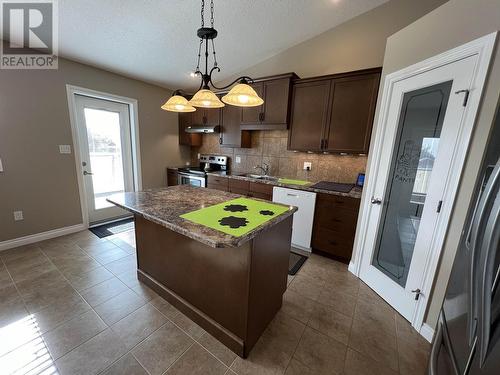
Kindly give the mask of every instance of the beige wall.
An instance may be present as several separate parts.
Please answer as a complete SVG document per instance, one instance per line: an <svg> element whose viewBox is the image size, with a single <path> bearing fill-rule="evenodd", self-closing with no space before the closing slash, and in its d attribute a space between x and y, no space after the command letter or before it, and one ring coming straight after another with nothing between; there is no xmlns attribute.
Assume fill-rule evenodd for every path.
<svg viewBox="0 0 500 375"><path fill-rule="evenodd" d="M196 163L198 153L204 153L225 155L230 158L230 168L232 172L261 173L260 169L256 171L253 167L267 163L270 167L270 175L275 176L302 179L315 182L323 180L347 183L355 183L358 173L365 172L367 156L353 156L329 155L293 152L287 150L288 131L252 131L251 148L238 148L220 147L218 135L203 135L203 145L192 149L192 162ZM312 171L303 171L303 162L312 162ZM240 163L235 163L236 156L240 158Z"/></svg>
<svg viewBox="0 0 500 375"><path fill-rule="evenodd" d="M295 72L302 78L336 73L381 66L384 58L384 52L387 38L396 32L424 15L444 3L446 0L392 0L351 20L329 30L315 37L286 50L264 61L245 70L238 75L245 74L255 77L277 74L287 72Z"/></svg>
<svg viewBox="0 0 500 375"><path fill-rule="evenodd" d="M51 71L23 70L0 70L0 154L5 172L0 174L0 242L6 240L81 223L82 222L74 155L59 155L58 144L73 144L69 117L65 84L70 84L126 97L138 99L142 176L144 188L165 185L165 166L181 164L189 160L189 148L179 148L178 138L177 115L161 111L160 106L170 95L168 90L61 58L58 70ZM23 210L25 221L13 222L13 210Z"/></svg>
<svg viewBox="0 0 500 375"><path fill-rule="evenodd" d="M500 0L450 0L450 1L392 36L388 39L385 54L383 76L395 71L500 29ZM487 140L496 111L498 103L500 86L500 54L497 48L493 55L492 66L487 83L475 126L465 167L443 250L436 280L426 318L426 322L433 328L436 324L439 311L441 307L455 254L469 204Z"/></svg>

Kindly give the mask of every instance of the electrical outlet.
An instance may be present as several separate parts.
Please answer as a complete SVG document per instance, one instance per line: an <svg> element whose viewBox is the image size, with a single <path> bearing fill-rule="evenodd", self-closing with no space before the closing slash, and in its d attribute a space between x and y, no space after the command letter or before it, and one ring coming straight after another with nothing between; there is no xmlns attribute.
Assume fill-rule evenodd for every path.
<svg viewBox="0 0 500 375"><path fill-rule="evenodd" d="M236 156L235 158L235 162L238 164L242 163L241 162L241 157L240 156Z"/></svg>
<svg viewBox="0 0 500 375"><path fill-rule="evenodd" d="M311 171L312 169L312 163L310 162L304 162L303 169L307 171Z"/></svg>
<svg viewBox="0 0 500 375"><path fill-rule="evenodd" d="M14 218L15 221L20 221L24 219L23 215L23 211L15 211L13 212Z"/></svg>
<svg viewBox="0 0 500 375"><path fill-rule="evenodd" d="M0 172L4 172L2 161L0 158Z"/></svg>
<svg viewBox="0 0 500 375"><path fill-rule="evenodd" d="M69 145L59 145L59 150L60 154L71 154L71 146Z"/></svg>

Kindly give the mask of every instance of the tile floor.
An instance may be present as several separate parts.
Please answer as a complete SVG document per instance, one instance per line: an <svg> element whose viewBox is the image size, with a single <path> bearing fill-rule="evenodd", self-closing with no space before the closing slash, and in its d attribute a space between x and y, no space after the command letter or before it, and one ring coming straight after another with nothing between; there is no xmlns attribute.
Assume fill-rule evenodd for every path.
<svg viewBox="0 0 500 375"><path fill-rule="evenodd" d="M223 374L257 375L276 374L296 375L321 374L425 374L429 345L396 313L365 285L348 272L345 265L314 255L309 259L296 276L290 278L282 309L267 329L246 360L239 358L181 313L136 279L135 241L133 232L125 232L102 240L86 231L0 253L0 374L118 374L122 375Z"/></svg>

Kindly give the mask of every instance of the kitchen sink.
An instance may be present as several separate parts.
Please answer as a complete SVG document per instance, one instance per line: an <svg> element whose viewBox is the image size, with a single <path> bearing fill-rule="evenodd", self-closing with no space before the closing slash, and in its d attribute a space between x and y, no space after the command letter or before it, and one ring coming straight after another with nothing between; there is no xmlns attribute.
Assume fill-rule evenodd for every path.
<svg viewBox="0 0 500 375"><path fill-rule="evenodd" d="M241 174L238 176L241 176L256 179L260 180L273 181L277 181L278 179L277 177L260 175L256 174L246 173L245 174Z"/></svg>

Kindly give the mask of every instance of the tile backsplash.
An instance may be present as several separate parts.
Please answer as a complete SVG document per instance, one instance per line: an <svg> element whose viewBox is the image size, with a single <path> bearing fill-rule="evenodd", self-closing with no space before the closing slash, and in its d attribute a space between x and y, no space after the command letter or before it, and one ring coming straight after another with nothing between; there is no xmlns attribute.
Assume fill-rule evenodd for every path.
<svg viewBox="0 0 500 375"><path fill-rule="evenodd" d="M264 163L270 164L270 175L282 177L305 179L311 181L318 181L322 180L338 182L355 183L358 173L365 172L367 157L363 156L306 153L287 151L288 131L284 131L252 131L251 138L251 148L232 148L219 146L219 134L204 134L202 146L191 148L191 164L197 164L198 153L205 154L214 154L225 155L229 157L230 170L235 173L240 172L261 173L253 168ZM303 170L304 162L312 162L312 171ZM238 156L241 163L235 163Z"/></svg>

